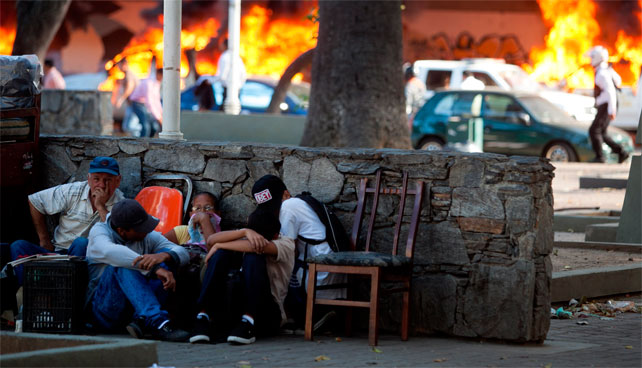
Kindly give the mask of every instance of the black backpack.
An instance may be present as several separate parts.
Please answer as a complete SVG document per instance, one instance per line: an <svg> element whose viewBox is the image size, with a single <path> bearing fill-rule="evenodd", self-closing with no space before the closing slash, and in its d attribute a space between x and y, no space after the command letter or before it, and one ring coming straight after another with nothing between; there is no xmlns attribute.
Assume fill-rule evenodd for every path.
<svg viewBox="0 0 642 368"><path fill-rule="evenodd" d="M350 240L344 227L338 218L327 205L323 204L315 198L308 192L304 192L296 196L296 197L306 202L315 212L326 229L326 235L325 239L309 239L299 236L304 241L310 244L319 244L326 241L334 252L351 251Z"/></svg>

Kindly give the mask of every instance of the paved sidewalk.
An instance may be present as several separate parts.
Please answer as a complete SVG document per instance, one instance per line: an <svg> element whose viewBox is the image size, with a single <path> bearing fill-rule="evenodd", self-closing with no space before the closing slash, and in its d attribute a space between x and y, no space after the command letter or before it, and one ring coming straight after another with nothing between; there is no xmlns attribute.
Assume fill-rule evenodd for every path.
<svg viewBox="0 0 642 368"><path fill-rule="evenodd" d="M381 335L377 353L367 345L367 335L337 340L333 337L322 336L315 342L305 342L302 336L283 336L260 340L250 346L233 346L228 344L198 345L160 342L158 348L159 366L190 367L221 366L228 367L365 367L551 367L642 367L642 315L626 312L613 320L601 320L597 318L581 319L588 321L589 325L576 325L577 320L552 320L547 340L543 345L525 344L513 344L446 337L411 337L408 342L401 342L396 335ZM328 360L314 360L326 356Z"/></svg>

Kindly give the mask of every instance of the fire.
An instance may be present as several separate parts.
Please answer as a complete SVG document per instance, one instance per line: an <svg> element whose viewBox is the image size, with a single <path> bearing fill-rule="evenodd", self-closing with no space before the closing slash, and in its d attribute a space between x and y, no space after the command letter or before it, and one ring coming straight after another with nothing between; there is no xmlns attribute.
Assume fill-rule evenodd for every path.
<svg viewBox="0 0 642 368"><path fill-rule="evenodd" d="M590 65L590 59L584 55L593 46L602 45L609 50L609 59L623 79L623 84L630 85L635 84L639 76L642 63L642 37L630 36L620 31L615 45L610 45L600 39L600 26L595 19L596 9L595 3L590 0L559 1L555 0L538 0L544 20L551 28L545 39L546 48L533 48L529 55L534 65L524 65L525 69L530 72L539 81L551 84L562 84L572 89L577 88L592 88L593 84L594 73Z"/></svg>
<svg viewBox="0 0 642 368"><path fill-rule="evenodd" d="M255 4L241 20L241 37L239 54L244 61L248 75L265 75L278 78L295 58L307 50L316 46L315 36L318 31L318 25L306 19L272 19L273 15L269 9ZM113 90L116 80L123 78L123 73L113 66L125 57L133 72L140 78L145 78L148 74L153 58L156 57L157 65L162 65L163 33L161 27L151 27L144 33L132 39L127 47L111 61L106 64L105 68L110 71L110 77L100 86L100 90ZM220 50L210 51L212 47L207 47L213 39L220 40L227 35L217 34L221 23L216 18L209 18L205 22L193 25L181 31L181 49L186 50L196 50L196 71L200 74L215 74ZM184 53L181 59L181 77L186 77L190 70ZM158 20L162 26L162 15ZM294 79L302 79L299 74Z"/></svg>
<svg viewBox="0 0 642 368"><path fill-rule="evenodd" d="M5 55L11 55L16 34L16 29L11 29L0 27L0 54Z"/></svg>

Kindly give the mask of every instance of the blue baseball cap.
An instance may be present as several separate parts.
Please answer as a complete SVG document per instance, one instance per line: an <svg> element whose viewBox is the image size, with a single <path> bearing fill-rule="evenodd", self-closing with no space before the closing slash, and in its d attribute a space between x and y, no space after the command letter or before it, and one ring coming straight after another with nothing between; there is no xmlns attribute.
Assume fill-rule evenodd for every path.
<svg viewBox="0 0 642 368"><path fill-rule="evenodd" d="M120 175L118 162L114 158L100 156L95 158L90 164L89 173L105 173L117 176Z"/></svg>

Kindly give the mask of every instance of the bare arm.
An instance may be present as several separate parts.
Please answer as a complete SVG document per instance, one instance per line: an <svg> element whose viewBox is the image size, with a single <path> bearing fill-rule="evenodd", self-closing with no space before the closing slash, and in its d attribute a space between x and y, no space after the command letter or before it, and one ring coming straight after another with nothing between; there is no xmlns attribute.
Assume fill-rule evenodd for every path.
<svg viewBox="0 0 642 368"><path fill-rule="evenodd" d="M261 253L257 252L255 247L251 244L249 240L242 239L238 240L230 241L222 243L215 243L210 249L206 257L205 262L207 263L214 254L218 249L225 249L240 252L254 253L272 255L277 255L278 251L275 244L272 242L268 242Z"/></svg>
<svg viewBox="0 0 642 368"><path fill-rule="evenodd" d="M171 229L171 230L164 234L164 237L168 239L170 241L178 245L180 245L176 235L176 233L174 229Z"/></svg>
<svg viewBox="0 0 642 368"><path fill-rule="evenodd" d="M47 228L45 215L40 212L34 207L30 201L28 201L29 203L30 212L34 226L38 235L39 239L40 246L52 251L54 250L54 246L51 242L50 234Z"/></svg>

